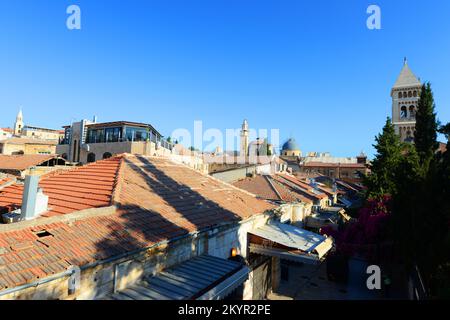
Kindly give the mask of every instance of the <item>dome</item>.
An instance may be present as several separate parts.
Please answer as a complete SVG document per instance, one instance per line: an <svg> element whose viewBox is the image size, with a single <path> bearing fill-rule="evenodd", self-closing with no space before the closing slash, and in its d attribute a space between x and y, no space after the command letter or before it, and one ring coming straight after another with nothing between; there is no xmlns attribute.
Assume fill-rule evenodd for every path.
<svg viewBox="0 0 450 320"><path fill-rule="evenodd" d="M291 138L283 144L282 149L284 151L296 151L300 150L300 149L298 145L295 140L296 139Z"/></svg>

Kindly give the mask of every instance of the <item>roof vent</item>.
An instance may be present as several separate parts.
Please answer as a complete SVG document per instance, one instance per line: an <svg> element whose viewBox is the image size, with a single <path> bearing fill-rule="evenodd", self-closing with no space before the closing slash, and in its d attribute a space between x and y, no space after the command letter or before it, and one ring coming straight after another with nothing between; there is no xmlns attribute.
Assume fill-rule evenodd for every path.
<svg viewBox="0 0 450 320"><path fill-rule="evenodd" d="M27 220L33 219L45 212L48 211L48 196L43 193L42 189L38 187L39 181L39 176L35 175L28 175L25 179L21 211L22 219Z"/></svg>

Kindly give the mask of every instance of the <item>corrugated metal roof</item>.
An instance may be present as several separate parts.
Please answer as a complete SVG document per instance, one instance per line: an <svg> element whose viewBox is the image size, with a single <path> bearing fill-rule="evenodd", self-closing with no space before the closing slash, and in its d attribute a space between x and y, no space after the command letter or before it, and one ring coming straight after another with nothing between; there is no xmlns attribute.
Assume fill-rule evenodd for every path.
<svg viewBox="0 0 450 320"><path fill-rule="evenodd" d="M138 284L125 289L111 296L112 299L119 300L190 300L200 298L229 278L246 268L243 264L236 262L207 255L203 255L191 259L176 266L165 270L154 276L148 278ZM243 282L235 284L235 288ZM229 290L234 287L228 286ZM223 290L219 291L223 294Z"/></svg>
<svg viewBox="0 0 450 320"><path fill-rule="evenodd" d="M321 235L290 225L277 222L272 222L256 229L250 231L250 233L288 247L300 250L305 252L310 253L321 243L325 241L327 238Z"/></svg>

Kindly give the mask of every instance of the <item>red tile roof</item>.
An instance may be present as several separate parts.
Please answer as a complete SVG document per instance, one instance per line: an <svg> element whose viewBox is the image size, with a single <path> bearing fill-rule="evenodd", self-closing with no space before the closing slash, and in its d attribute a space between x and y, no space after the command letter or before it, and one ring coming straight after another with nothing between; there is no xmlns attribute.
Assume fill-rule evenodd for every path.
<svg viewBox="0 0 450 320"><path fill-rule="evenodd" d="M311 199L318 200L320 200L328 197L327 195L323 193L319 193L315 192L313 187L299 180L295 177L287 174L277 174L276 177L279 180L285 183L286 183L286 181L293 184L300 190L304 193L304 195Z"/></svg>
<svg viewBox="0 0 450 320"><path fill-rule="evenodd" d="M41 184L45 194L49 195L50 211L42 217L34 220L8 225L0 225L0 290L20 285L64 271L71 265L80 266L128 252L146 248L157 243L209 227L241 220L274 208L270 203L258 199L246 192L189 168L162 158L122 155L61 173L51 174L42 179ZM0 206L20 205L22 186L16 185L4 189L0 194ZM108 208L85 212L74 212L82 209L108 206ZM44 230L48 232L47 236L41 237L36 233Z"/></svg>
<svg viewBox="0 0 450 320"><path fill-rule="evenodd" d="M45 194L49 196L49 211L42 216L50 216L58 214L63 214L90 208L109 206L111 202L113 190L120 161L118 157L104 160L71 170L67 171L50 174L42 177L39 184ZM12 210L21 206L23 189L23 185L18 184L7 187L0 191L0 210L2 207Z"/></svg>
<svg viewBox="0 0 450 320"><path fill-rule="evenodd" d="M254 177L249 177L238 181L232 184L239 188L243 189L256 195L261 198L271 201L298 202L310 203L311 205L313 201L294 188L293 188L284 181L278 178L277 176L258 175Z"/></svg>
<svg viewBox="0 0 450 320"><path fill-rule="evenodd" d="M271 185L266 177L261 175L257 175L254 177L248 177L244 179L234 182L233 184L235 187L243 189L258 196L259 197L271 201L278 201L282 200L272 185Z"/></svg>
<svg viewBox="0 0 450 320"><path fill-rule="evenodd" d="M6 176L7 177L0 177L0 190L5 187L9 185L14 182L15 182L15 178L10 177Z"/></svg>
<svg viewBox="0 0 450 320"><path fill-rule="evenodd" d="M285 182L280 180L277 176L271 176L270 179L272 183L272 184L277 190L280 195L285 202L302 202L308 204L313 204L313 201L309 198L307 197L296 189L291 187L290 185L285 183Z"/></svg>
<svg viewBox="0 0 450 320"><path fill-rule="evenodd" d="M0 155L0 170L17 170L21 171L41 164L49 160L58 157L55 155L41 155L38 154L34 155Z"/></svg>

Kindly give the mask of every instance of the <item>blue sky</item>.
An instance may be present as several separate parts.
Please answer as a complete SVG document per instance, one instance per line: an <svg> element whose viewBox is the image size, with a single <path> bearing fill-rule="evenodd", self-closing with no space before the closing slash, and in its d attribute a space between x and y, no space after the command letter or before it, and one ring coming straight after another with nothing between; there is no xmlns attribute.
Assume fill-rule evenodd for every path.
<svg viewBox="0 0 450 320"><path fill-rule="evenodd" d="M280 128L281 141L294 136L303 151L328 151L337 156L354 156L362 150L373 155L372 143L391 111L390 90L401 69L403 57L407 56L411 68L420 79L431 81L434 89L438 115L442 122L450 122L450 40L450 1L372 0L321 1L211 0L128 0L98 0L94 1L70 0L0 0L0 127L11 126L19 107L23 106L25 122L30 125L59 128L73 120L98 116L99 121L126 120L151 123L166 136L179 127L193 130L193 120L202 120L204 128L238 128L245 117L253 128ZM73 3L79 5L82 12L82 29L71 31L66 28L66 8ZM382 30L366 29L366 9L372 3L381 7Z"/></svg>

